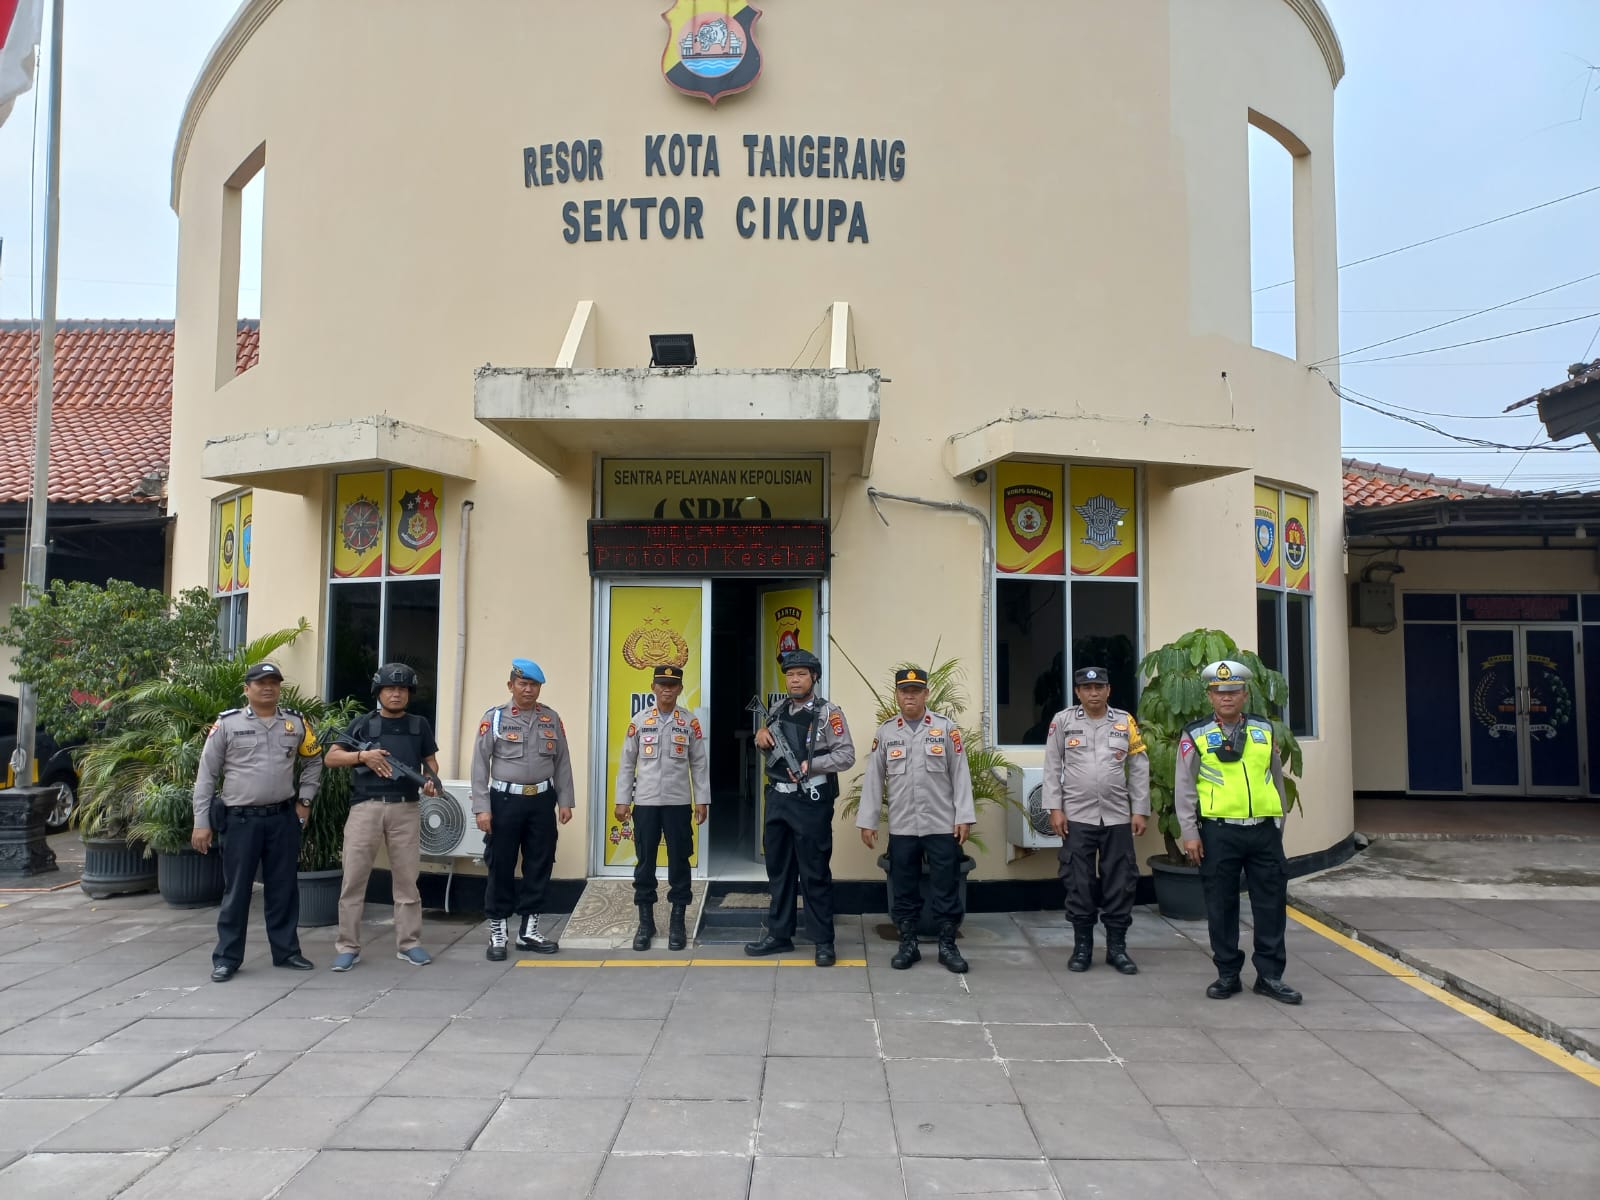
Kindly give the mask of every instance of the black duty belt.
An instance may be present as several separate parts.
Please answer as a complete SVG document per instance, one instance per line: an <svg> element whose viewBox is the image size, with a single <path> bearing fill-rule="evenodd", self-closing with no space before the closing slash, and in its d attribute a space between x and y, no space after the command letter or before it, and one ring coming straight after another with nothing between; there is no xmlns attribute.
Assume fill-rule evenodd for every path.
<svg viewBox="0 0 1600 1200"><path fill-rule="evenodd" d="M261 817L272 815L280 815L291 810L296 802L293 799L267 804L250 804L234 806L228 806L228 815L230 819Z"/></svg>
<svg viewBox="0 0 1600 1200"><path fill-rule="evenodd" d="M387 793L351 797L351 805L367 802L395 803L416 802L418 798L410 795L397 793Z"/></svg>

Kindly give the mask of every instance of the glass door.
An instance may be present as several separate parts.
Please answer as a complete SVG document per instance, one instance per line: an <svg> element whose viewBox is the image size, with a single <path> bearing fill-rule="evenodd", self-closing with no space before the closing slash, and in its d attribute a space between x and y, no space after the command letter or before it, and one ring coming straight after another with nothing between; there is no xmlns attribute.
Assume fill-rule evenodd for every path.
<svg viewBox="0 0 1600 1200"><path fill-rule="evenodd" d="M1518 626L1467 628L1463 642L1469 789L1473 793L1520 795L1575 795L1582 789L1583 767L1579 734L1578 632L1574 627Z"/></svg>
<svg viewBox="0 0 1600 1200"><path fill-rule="evenodd" d="M710 689L708 676L711 612L709 580L641 583L605 580L601 585L593 729L604 732L594 743L591 827L596 831L592 848L592 870L599 875L631 875L636 860L630 824L615 821L613 806L622 742L629 724L652 703L651 678L653 667L670 663L684 668L684 687L678 703L698 718L709 736ZM704 826L694 825L695 845L691 861L696 878L707 878L707 855L702 853L716 806L712 804L712 815ZM659 850L659 864L665 865L665 845Z"/></svg>
<svg viewBox="0 0 1600 1200"><path fill-rule="evenodd" d="M1521 741L1521 695L1519 661L1519 629L1508 627L1469 627L1464 634L1467 742L1470 769L1468 790L1475 793L1521 794L1523 786Z"/></svg>
<svg viewBox="0 0 1600 1200"><path fill-rule="evenodd" d="M1523 631L1523 712L1526 729L1529 793L1575 795L1581 791L1581 773L1577 678L1578 630L1573 628L1525 627Z"/></svg>

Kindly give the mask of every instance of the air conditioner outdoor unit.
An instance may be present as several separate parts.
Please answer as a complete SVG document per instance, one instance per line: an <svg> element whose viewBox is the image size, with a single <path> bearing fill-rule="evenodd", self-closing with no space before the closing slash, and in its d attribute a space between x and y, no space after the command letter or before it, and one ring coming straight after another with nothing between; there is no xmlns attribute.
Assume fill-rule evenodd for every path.
<svg viewBox="0 0 1600 1200"><path fill-rule="evenodd" d="M1063 840L1052 832L1048 813L1043 807L1043 768L1025 767L1020 772L1009 772L1009 785L1012 797L1016 804L1007 808L1008 840L1011 845L1029 849L1061 846Z"/></svg>
<svg viewBox="0 0 1600 1200"><path fill-rule="evenodd" d="M460 857L481 859L484 853L484 838L471 811L470 781L444 780L444 794L431 797L423 794L420 801L421 853L426 858L455 858Z"/></svg>

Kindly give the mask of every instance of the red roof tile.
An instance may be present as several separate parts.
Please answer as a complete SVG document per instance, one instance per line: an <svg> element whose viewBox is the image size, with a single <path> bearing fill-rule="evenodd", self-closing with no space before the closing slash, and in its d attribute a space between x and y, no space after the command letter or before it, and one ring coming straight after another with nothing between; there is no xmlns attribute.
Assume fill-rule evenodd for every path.
<svg viewBox="0 0 1600 1200"><path fill-rule="evenodd" d="M1404 470L1348 458L1343 460L1343 499L1346 507L1373 507L1431 498L1509 497L1524 494L1512 490Z"/></svg>
<svg viewBox="0 0 1600 1200"><path fill-rule="evenodd" d="M169 458L174 329L172 321L71 320L58 323L48 496L52 502L160 502ZM31 497L37 384L37 322L0 320L0 503L24 503ZM259 358L259 322L240 322L238 345L238 371L249 369ZM145 481L154 475L164 482L155 488Z"/></svg>

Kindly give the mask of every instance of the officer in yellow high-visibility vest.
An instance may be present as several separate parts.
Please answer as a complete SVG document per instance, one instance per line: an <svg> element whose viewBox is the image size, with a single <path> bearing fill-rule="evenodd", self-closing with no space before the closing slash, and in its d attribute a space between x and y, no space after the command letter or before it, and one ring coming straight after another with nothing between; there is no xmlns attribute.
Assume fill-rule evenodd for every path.
<svg viewBox="0 0 1600 1200"><path fill-rule="evenodd" d="M1210 942L1219 977L1206 990L1207 997L1223 1000L1241 991L1240 972L1245 958L1239 947L1239 896L1241 871L1250 896L1254 926L1255 992L1291 1006L1301 1004L1302 994L1284 983L1287 877L1281 834L1285 807L1281 763L1268 720L1243 711L1251 670L1236 661L1224 660L1208 664L1201 672L1214 715L1187 725L1180 739L1175 778L1175 804L1187 856L1199 866L1205 894Z"/></svg>

